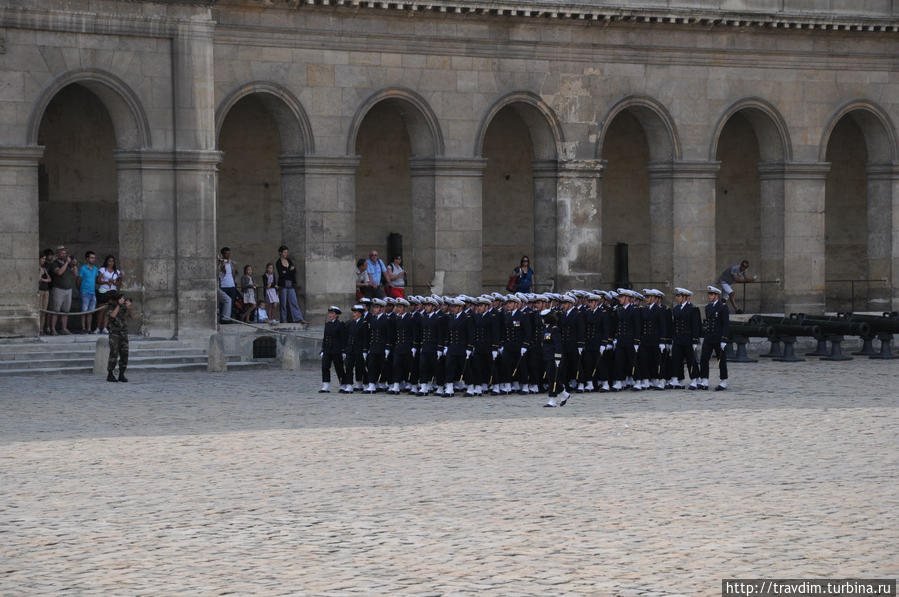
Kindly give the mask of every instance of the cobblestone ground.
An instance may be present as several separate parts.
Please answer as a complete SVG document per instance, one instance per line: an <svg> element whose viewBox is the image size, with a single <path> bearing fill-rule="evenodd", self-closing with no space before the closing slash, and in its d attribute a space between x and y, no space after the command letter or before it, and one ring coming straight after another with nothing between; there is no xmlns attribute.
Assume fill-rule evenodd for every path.
<svg viewBox="0 0 899 597"><path fill-rule="evenodd" d="M135 371L128 386L86 376L18 378L0 380L0 595L72 594L471 595L716 595L723 577L899 577L899 443L897 439L899 362L851 361L732 365L732 389L727 392L657 392L577 395L562 409L543 409L533 397L467 399L318 395L317 372L284 374L279 371L175 374L159 379Z"/></svg>

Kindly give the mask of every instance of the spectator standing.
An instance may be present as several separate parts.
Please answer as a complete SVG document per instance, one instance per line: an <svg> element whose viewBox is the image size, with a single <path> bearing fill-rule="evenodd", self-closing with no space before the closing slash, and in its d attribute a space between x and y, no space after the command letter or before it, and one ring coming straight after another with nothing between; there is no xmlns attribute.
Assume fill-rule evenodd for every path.
<svg viewBox="0 0 899 597"><path fill-rule="evenodd" d="M51 249L45 249L39 257L39 289L40 311L40 334L44 334L48 332L47 321L48 319L46 311L49 304L51 277L48 270L50 260L52 260L54 253Z"/></svg>
<svg viewBox="0 0 899 597"><path fill-rule="evenodd" d="M395 255L385 271L385 275L387 280L386 289L388 295L394 298L404 298L406 272L402 266L402 255Z"/></svg>
<svg viewBox="0 0 899 597"><path fill-rule="evenodd" d="M733 283L751 283L757 281L757 276L751 276L746 273L750 264L748 260L742 260L740 264L731 266L725 269L721 274L719 281L723 290L723 301L725 304L729 300L736 314L742 314L743 311L738 307L735 301L735 293L732 287Z"/></svg>
<svg viewBox="0 0 899 597"><path fill-rule="evenodd" d="M253 272L251 264L244 267L244 273L241 279L241 288L242 296L245 307L241 317L244 322L249 322L256 308L256 286L253 277Z"/></svg>
<svg viewBox="0 0 899 597"><path fill-rule="evenodd" d="M376 288L367 271L367 261L363 258L359 258L356 263L355 277L356 295L357 299L368 298L374 298L376 294Z"/></svg>
<svg viewBox="0 0 899 597"><path fill-rule="evenodd" d="M230 301L223 301L224 305L221 314L222 319L233 317L233 304L238 298L238 294L235 271L236 267L231 258L231 251L229 247L223 247L220 251L220 256L218 260L219 270L219 287L223 293L227 295Z"/></svg>
<svg viewBox="0 0 899 597"><path fill-rule="evenodd" d="M532 291L534 276L534 271L531 269L530 264L529 257L525 255L521 258L519 266L514 269L515 281L515 292L531 293Z"/></svg>
<svg viewBox="0 0 899 597"><path fill-rule="evenodd" d="M93 316L93 312L97 307L97 297L96 292L99 269L96 265L96 254L92 251L87 251L85 255L85 261L78 271L78 276L80 280L80 288L82 319L82 331L85 333L92 333ZM99 329L93 333L99 332Z"/></svg>
<svg viewBox="0 0 899 597"><path fill-rule="evenodd" d="M99 285L97 289L97 301L98 305L104 305L108 303L109 292L117 292L122 282L122 273L117 267L116 261L114 256L110 254L104 257L103 264L98 273L97 282ZM100 333L108 333L108 310L101 310L98 314L98 318L97 327Z"/></svg>
<svg viewBox="0 0 899 597"><path fill-rule="evenodd" d="M382 278L386 272L386 268L383 261L379 257L378 250L372 249L369 254L369 258L366 263L368 274L374 288L374 293L373 298L385 298L384 290L381 287Z"/></svg>
<svg viewBox="0 0 899 597"><path fill-rule="evenodd" d="M267 263L263 278L263 283L266 301L268 303L269 313L268 321L274 323L278 322L272 317L279 312L279 301L277 281L274 265L273 263Z"/></svg>
<svg viewBox="0 0 899 597"><path fill-rule="evenodd" d="M55 260L50 264L49 271L51 278L51 289L49 305L50 314L50 335L56 335L57 312L62 312L60 333L67 335L71 333L68 329L68 313L71 309L72 291L75 286L77 275L74 264L74 259L68 255L67 250L63 245L57 248Z"/></svg>
<svg viewBox="0 0 899 597"><path fill-rule="evenodd" d="M290 311L291 321L306 324L305 320L298 304L296 292L296 268L294 263L288 256L289 248L283 245L279 247L279 258L275 265L276 271L278 275L278 280L277 284L280 289L280 322L287 322L288 310Z"/></svg>

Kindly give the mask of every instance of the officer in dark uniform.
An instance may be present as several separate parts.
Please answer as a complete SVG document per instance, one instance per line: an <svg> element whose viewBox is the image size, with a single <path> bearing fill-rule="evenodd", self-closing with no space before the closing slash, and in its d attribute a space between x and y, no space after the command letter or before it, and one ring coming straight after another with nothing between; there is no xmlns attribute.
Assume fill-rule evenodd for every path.
<svg viewBox="0 0 899 597"><path fill-rule="evenodd" d="M688 372L692 382L690 388L696 390L699 374L695 352L698 348L701 332L701 317L699 309L691 304L692 291L677 286L675 293L677 304L672 310L673 323L672 346L672 366L673 370L669 385L674 388L684 389L684 363L686 362Z"/></svg>
<svg viewBox="0 0 899 597"><path fill-rule="evenodd" d="M336 305L328 308L328 320L324 326L321 356L322 376L323 385L319 392L327 394L330 390L330 370L332 362L338 379L342 381L345 377L344 366L346 339L346 328L343 322L338 319L342 311Z"/></svg>
<svg viewBox="0 0 899 597"><path fill-rule="evenodd" d="M658 377L655 389L662 390L671 388L667 383L671 376L672 366L672 346L673 326L672 311L664 302L665 294L659 290L653 288L653 291L657 297L657 307L662 309L660 338L662 343L660 347L662 351L660 358Z"/></svg>
<svg viewBox="0 0 899 597"><path fill-rule="evenodd" d="M459 299L450 299L451 313L447 322L445 354L446 358L446 379L444 397L453 397L455 384L461 383L467 362L473 350L474 330L474 323L472 318L462 312L464 305L463 301Z"/></svg>
<svg viewBox="0 0 899 597"><path fill-rule="evenodd" d="M559 324L560 312L549 309L545 309L540 312L543 324L543 328L540 346L545 370L547 374L549 400L543 407L550 407L565 406L570 396L563 383L560 379L560 372L563 356L563 344ZM556 401L561 394L562 401Z"/></svg>
<svg viewBox="0 0 899 597"><path fill-rule="evenodd" d="M657 306L658 298L652 289L644 289L644 294L648 303L641 311L640 326L640 346L638 355L640 378L636 380L634 390L645 390L657 386L661 352L664 348L661 341L661 337L664 326L662 309Z"/></svg>
<svg viewBox="0 0 899 597"><path fill-rule="evenodd" d="M527 370L526 361L524 357L530 344L531 338L530 319L519 310L520 300L517 295L508 295L505 304L506 309L503 315L503 328L504 334L501 347L502 363L502 392L509 395L513 390L520 391L522 383L527 384Z"/></svg>
<svg viewBox="0 0 899 597"><path fill-rule="evenodd" d="M603 300L600 306L600 318L602 322L603 332L601 339L600 352L597 365L597 380L600 393L611 391L610 384L615 381L615 367L614 342L617 331L617 316L616 305L618 300L617 293L612 291L599 293Z"/></svg>
<svg viewBox="0 0 899 597"><path fill-rule="evenodd" d="M578 299L569 293L564 295L562 299L563 311L559 322L559 326L562 337L562 370L559 377L565 387L571 390L576 389L581 380L581 374L580 370L581 358L585 344L585 326L582 313L577 306Z"/></svg>
<svg viewBox="0 0 899 597"><path fill-rule="evenodd" d="M390 323L388 317L384 312L385 300L377 298L372 300L372 314L369 322L370 334L370 345L367 366L369 378L369 383L366 387L366 393L373 394L377 391L386 388L387 378L385 377L384 364L386 360L388 338L390 333Z"/></svg>
<svg viewBox="0 0 899 597"><path fill-rule="evenodd" d="M443 340L443 349L438 352L435 366L434 383L436 387L435 394L438 396L443 396L447 377L446 372L446 353L447 326L449 319L449 306L447 303L447 297L434 297L438 304L438 308L435 315L438 319L439 331L440 336Z"/></svg>
<svg viewBox="0 0 899 597"><path fill-rule="evenodd" d="M598 375L600 352L605 334L603 317L600 309L601 295L594 293L590 293L586 296L587 308L583 313L585 336L584 350L581 356L582 360L581 372L582 376L579 390L583 386L583 391L592 392L600 388Z"/></svg>
<svg viewBox="0 0 899 597"><path fill-rule="evenodd" d="M545 383L544 372L544 359L540 349L542 342L542 336L544 325L543 319L540 313L547 308L548 302L543 294L528 295L529 305L528 312L531 317L531 341L529 345L533 348L526 353L528 372L528 389L530 393L539 393L541 385Z"/></svg>
<svg viewBox="0 0 899 597"><path fill-rule="evenodd" d="M393 318L391 347L392 351L391 387L388 393L394 395L399 394L409 382L413 355L414 325L412 315L406 312L410 304L405 298L395 299Z"/></svg>
<svg viewBox="0 0 899 597"><path fill-rule="evenodd" d="M700 359L700 374L699 389L708 390L709 380L709 362L713 351L719 361L720 384L714 390L719 391L726 390L728 376L726 358L726 346L729 341L729 313L726 303L720 300L721 290L713 286L707 286L709 302L705 309L706 314L705 329Z"/></svg>
<svg viewBox="0 0 899 597"><path fill-rule="evenodd" d="M345 376L340 393L351 393L355 390L360 390L369 382L365 365L365 361L368 355L370 340L370 331L369 324L365 317L365 307L361 304L355 304L351 311L353 319L346 324L347 341L346 345ZM355 372L355 386L353 379Z"/></svg>
<svg viewBox="0 0 899 597"><path fill-rule="evenodd" d="M615 391L620 391L626 386L633 384L633 375L636 362L636 346L638 342L636 335L639 325L639 315L634 305L635 295L630 289L618 288L619 305L616 311L617 321L615 338L613 343L615 359L615 375L616 379L611 389Z"/></svg>
<svg viewBox="0 0 899 597"><path fill-rule="evenodd" d="M419 333L419 328L423 311L420 298L413 295L406 298L410 304L407 313L411 316L413 325L413 341L412 356L406 392L417 394L417 389L419 381L419 361L418 356L419 352L419 348L415 342L415 338L417 338Z"/></svg>
<svg viewBox="0 0 899 597"><path fill-rule="evenodd" d="M466 395L480 396L485 392L489 381L491 370L491 365L494 356L497 352L498 339L496 332L495 319L487 313L491 301L487 298L482 297L477 299L474 318L474 334L473 351L470 358L473 377L473 382L470 386Z"/></svg>
<svg viewBox="0 0 899 597"><path fill-rule="evenodd" d="M418 351L419 373L419 387L417 395L425 396L431 391L436 380L436 369L438 358L438 354L442 357L444 345L442 317L437 308L439 303L432 297L423 298L424 310L420 317L415 344Z"/></svg>

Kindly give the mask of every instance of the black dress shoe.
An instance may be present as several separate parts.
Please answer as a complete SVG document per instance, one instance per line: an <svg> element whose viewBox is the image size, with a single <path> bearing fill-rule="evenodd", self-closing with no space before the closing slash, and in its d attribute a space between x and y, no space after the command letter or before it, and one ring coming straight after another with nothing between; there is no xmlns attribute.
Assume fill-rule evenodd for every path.
<svg viewBox="0 0 899 597"><path fill-rule="evenodd" d="M120 372L117 380L119 382L128 382L128 380L123 373Z"/></svg>
<svg viewBox="0 0 899 597"><path fill-rule="evenodd" d="M714 391L726 391L727 389L727 388L720 385L716 386Z"/></svg>
<svg viewBox="0 0 899 597"><path fill-rule="evenodd" d="M709 390L709 386L707 385L701 385L703 386L699 386L699 389L704 391L708 391Z"/></svg>
<svg viewBox="0 0 899 597"><path fill-rule="evenodd" d="M106 381L109 382L116 382L118 381L112 372L110 371L108 374Z"/></svg>
<svg viewBox="0 0 899 597"><path fill-rule="evenodd" d="M568 398L564 398L559 404L560 407L564 406L567 404L568 400Z"/></svg>

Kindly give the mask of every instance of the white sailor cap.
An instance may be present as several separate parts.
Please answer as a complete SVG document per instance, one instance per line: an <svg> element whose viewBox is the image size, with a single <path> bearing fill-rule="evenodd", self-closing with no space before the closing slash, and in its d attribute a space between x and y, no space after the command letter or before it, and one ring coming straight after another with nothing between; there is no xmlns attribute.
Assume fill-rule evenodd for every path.
<svg viewBox="0 0 899 597"><path fill-rule="evenodd" d="M617 291L613 290L612 291L608 291L607 294L610 298L611 299L617 299L619 295L619 293Z"/></svg>
<svg viewBox="0 0 899 597"><path fill-rule="evenodd" d="M386 306L387 303L384 299L376 298L371 301L373 305L380 306Z"/></svg>
<svg viewBox="0 0 899 597"><path fill-rule="evenodd" d="M364 312L364 308L362 304L356 304L352 306L351 310L353 311L357 311Z"/></svg>
<svg viewBox="0 0 899 597"><path fill-rule="evenodd" d="M538 314L542 317L544 317L552 312L552 310L550 309L544 309Z"/></svg>
<svg viewBox="0 0 899 597"><path fill-rule="evenodd" d="M491 298L485 297L479 297L477 300L478 304L485 305L491 305L492 301Z"/></svg>
<svg viewBox="0 0 899 597"><path fill-rule="evenodd" d="M342 313L341 309L338 306L332 305L328 308L329 313L330 312L334 312L338 315Z"/></svg>
<svg viewBox="0 0 899 597"><path fill-rule="evenodd" d="M411 296L406 300L408 300L410 304L414 304L418 305L421 304L421 300L419 297L415 296Z"/></svg>
<svg viewBox="0 0 899 597"><path fill-rule="evenodd" d="M707 286L707 288L708 294L712 294L712 293L720 295L722 294L722 291L716 287L711 285Z"/></svg>
<svg viewBox="0 0 899 597"><path fill-rule="evenodd" d="M630 291L632 292L632 296L640 300L645 300L645 296L641 293L636 291Z"/></svg>
<svg viewBox="0 0 899 597"><path fill-rule="evenodd" d="M370 304L372 301L371 299L367 297L364 297L360 299L360 303L364 305L366 304Z"/></svg>
<svg viewBox="0 0 899 597"><path fill-rule="evenodd" d="M665 296L665 293L662 291L658 289L653 288L652 290L655 296L659 297L661 298Z"/></svg>
<svg viewBox="0 0 899 597"><path fill-rule="evenodd" d="M693 292L690 290L685 288L679 287L674 287L675 295L692 296Z"/></svg>
<svg viewBox="0 0 899 597"><path fill-rule="evenodd" d="M628 289L623 288L619 288L618 287L617 292L619 295L632 296L631 291Z"/></svg>
<svg viewBox="0 0 899 597"><path fill-rule="evenodd" d="M498 292L495 292L490 295L495 300L502 301L505 299L504 295Z"/></svg>
<svg viewBox="0 0 899 597"><path fill-rule="evenodd" d="M599 294L593 293L587 293L586 297L588 301L598 301L602 299L602 298Z"/></svg>
<svg viewBox="0 0 899 597"><path fill-rule="evenodd" d="M570 293L565 293L567 294L562 295L561 300L564 303L576 303L577 301L576 297Z"/></svg>

